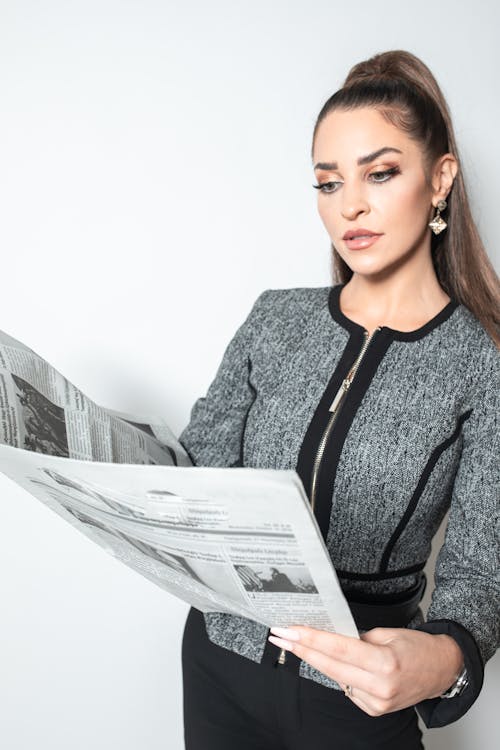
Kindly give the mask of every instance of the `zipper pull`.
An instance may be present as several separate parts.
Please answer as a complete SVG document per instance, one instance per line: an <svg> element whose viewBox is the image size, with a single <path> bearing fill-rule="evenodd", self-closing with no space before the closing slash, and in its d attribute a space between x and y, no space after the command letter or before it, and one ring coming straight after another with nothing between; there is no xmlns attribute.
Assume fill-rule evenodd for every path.
<svg viewBox="0 0 500 750"><path fill-rule="evenodd" d="M330 412L334 412L336 409L339 402L345 393L348 389L351 383L350 377L346 377L343 381L329 409Z"/></svg>
<svg viewBox="0 0 500 750"><path fill-rule="evenodd" d="M280 665L284 665L286 660L286 651L285 649L281 649L279 657L277 663Z"/></svg>
<svg viewBox="0 0 500 750"><path fill-rule="evenodd" d="M343 396L347 391L350 386L360 360L361 360L370 340L377 331L382 329L378 325L370 335L365 328L364 333L365 342L357 359L346 377L343 381L329 409L330 412L334 412Z"/></svg>

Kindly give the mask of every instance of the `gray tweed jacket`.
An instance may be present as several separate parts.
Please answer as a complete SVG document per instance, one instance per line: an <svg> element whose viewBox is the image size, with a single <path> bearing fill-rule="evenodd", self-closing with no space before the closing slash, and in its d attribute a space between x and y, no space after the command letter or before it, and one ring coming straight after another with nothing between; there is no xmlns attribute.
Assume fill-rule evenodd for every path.
<svg viewBox="0 0 500 750"><path fill-rule="evenodd" d="M418 330L404 333L382 325L372 336L341 406L326 448L317 491L316 516L343 588L381 596L413 587L429 556L432 539L449 507L450 514L436 569L436 586L425 624L421 611L407 626L454 636L462 648L470 679L469 687L459 698L427 700L417 706L428 727L452 722L468 709L481 690L484 663L495 653L499 639L499 596L498 557L500 356L495 344L472 312L452 298L443 310ZM196 466L241 466L297 470L308 493L312 463L329 414L328 407L365 344L365 328L343 315L338 302L342 284L331 287L264 290L230 342L206 396L198 399L180 439ZM207 613L204 620L210 641L259 663L263 658L269 629L253 621L223 613ZM302 661L299 675L335 689L340 685Z"/></svg>

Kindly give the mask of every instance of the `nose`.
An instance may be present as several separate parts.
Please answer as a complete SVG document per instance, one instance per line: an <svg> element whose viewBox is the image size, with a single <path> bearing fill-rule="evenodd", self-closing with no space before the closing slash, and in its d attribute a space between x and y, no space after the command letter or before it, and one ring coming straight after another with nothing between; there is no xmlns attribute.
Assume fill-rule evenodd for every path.
<svg viewBox="0 0 500 750"><path fill-rule="evenodd" d="M356 219L361 214L368 213L370 209L367 201L360 186L355 184L348 186L346 182L345 182L342 189L342 194L341 211L342 215L345 219L352 220Z"/></svg>

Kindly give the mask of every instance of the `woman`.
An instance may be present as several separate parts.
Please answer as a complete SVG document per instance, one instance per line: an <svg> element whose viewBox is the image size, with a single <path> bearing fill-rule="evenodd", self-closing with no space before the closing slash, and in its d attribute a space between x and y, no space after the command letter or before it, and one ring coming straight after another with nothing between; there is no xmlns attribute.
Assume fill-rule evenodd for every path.
<svg viewBox="0 0 500 750"><path fill-rule="evenodd" d="M227 614L190 611L183 639L184 712L186 748L285 748L289 749L422 748L415 706L428 727L445 725L463 716L481 691L484 663L494 654L498 640L498 597L495 521L498 517L499 281L481 243L470 212L449 112L437 83L421 60L402 50L377 55L353 67L344 84L323 106L314 129L312 153L321 218L332 241L334 280L333 287L266 290L228 346L208 394L196 402L181 439L196 465L296 469L302 480L361 635L360 640L301 626L269 630L261 624ZM426 623L418 606L426 583L423 573L431 541L449 507L450 514L436 569L436 585Z"/></svg>

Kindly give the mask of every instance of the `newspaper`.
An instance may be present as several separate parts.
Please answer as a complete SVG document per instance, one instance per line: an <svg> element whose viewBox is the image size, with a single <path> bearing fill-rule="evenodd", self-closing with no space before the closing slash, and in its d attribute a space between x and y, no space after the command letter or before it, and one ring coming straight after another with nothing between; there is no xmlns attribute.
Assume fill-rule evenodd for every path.
<svg viewBox="0 0 500 750"><path fill-rule="evenodd" d="M46 361L19 341L0 331L0 443L49 455L115 463L191 465L189 456L162 419L151 423L98 406Z"/></svg>
<svg viewBox="0 0 500 750"><path fill-rule="evenodd" d="M299 476L295 471L245 468L218 468L193 466L184 448L161 419L148 424L96 405L38 355L5 334L0 333L0 443L0 471L122 562L167 591L204 612L217 611L241 615L271 627L301 624L358 637L358 633Z"/></svg>

